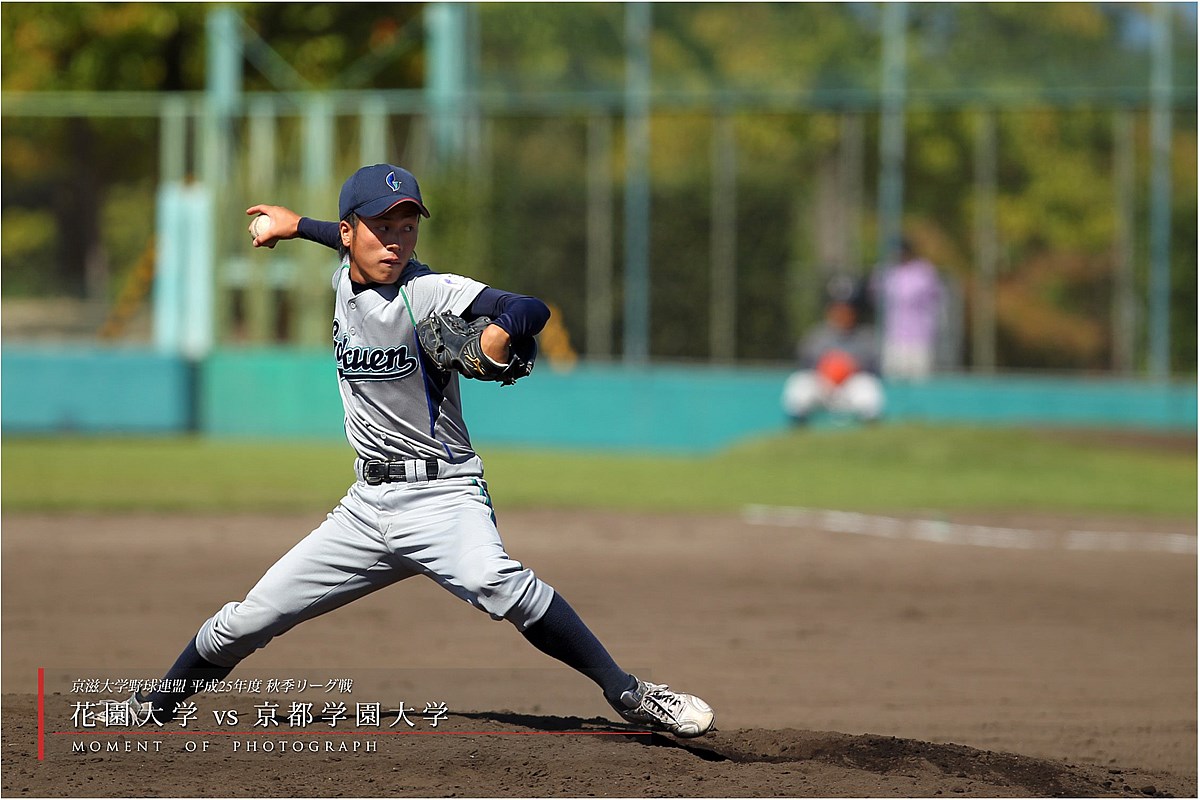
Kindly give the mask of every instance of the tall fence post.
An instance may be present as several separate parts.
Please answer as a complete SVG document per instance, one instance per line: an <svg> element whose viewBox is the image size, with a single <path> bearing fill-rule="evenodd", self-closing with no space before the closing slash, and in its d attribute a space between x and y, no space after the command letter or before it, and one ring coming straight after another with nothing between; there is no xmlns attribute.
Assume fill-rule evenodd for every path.
<svg viewBox="0 0 1200 800"><path fill-rule="evenodd" d="M710 328L710 360L732 362L736 358L737 296L737 155L735 126L732 117L726 113L717 113L713 118L711 215L711 229Z"/></svg>
<svg viewBox="0 0 1200 800"><path fill-rule="evenodd" d="M884 3L883 12L883 24L880 138L880 167L878 197L878 246L877 259L880 264L885 262L901 233L903 211L905 139L907 3L903 2Z"/></svg>
<svg viewBox="0 0 1200 800"><path fill-rule="evenodd" d="M838 168L839 200L841 208L842 234L842 254L849 269L860 273L864 268L862 237L864 157L864 117L862 113L847 112L840 116L839 135L840 139Z"/></svg>
<svg viewBox="0 0 1200 800"><path fill-rule="evenodd" d="M312 94L304 106L303 131L303 195L306 208L316 210L336 208L337 195L332 180L336 133L330 97L322 94ZM322 248L305 248L298 276L298 310L293 340L306 344L323 343L328 339L332 302L327 276L333 271L329 252Z"/></svg>
<svg viewBox="0 0 1200 800"><path fill-rule="evenodd" d="M977 117L974 161L976 195L975 214L976 279L972 300L972 320L973 366L976 371L993 372L996 366L996 282L998 249L996 225L997 161L996 126L995 111L983 110Z"/></svg>
<svg viewBox="0 0 1200 800"><path fill-rule="evenodd" d="M1170 236L1171 214L1171 141L1172 128L1171 109L1171 52L1172 40L1171 23L1172 3L1155 3L1153 12L1150 140L1151 144L1149 244L1150 248L1149 299L1149 375L1156 380L1167 380L1170 369Z"/></svg>
<svg viewBox="0 0 1200 800"><path fill-rule="evenodd" d="M159 183L174 183L183 181L188 173L187 147L189 114L186 100L179 96L172 96L164 100L160 114L159 173Z"/></svg>
<svg viewBox="0 0 1200 800"><path fill-rule="evenodd" d="M645 363L649 356L650 280L649 269L650 194L649 179L650 142L649 137L649 99L651 67L649 47L652 24L651 4L647 2L626 3L626 78L625 109L626 163L624 215L624 360L629 363Z"/></svg>
<svg viewBox="0 0 1200 800"><path fill-rule="evenodd" d="M612 344L613 309L613 246L612 122L607 114L596 112L588 120L587 135L586 310L586 352L590 358L609 358L613 355Z"/></svg>
<svg viewBox="0 0 1200 800"><path fill-rule="evenodd" d="M202 218L197 218L193 224L207 226L202 237L207 246L200 251L214 262L204 267L210 278L215 274L224 286L231 266L222 258L226 253L232 232L226 223L235 211L232 203L235 198L229 189L233 148L233 117L241 111L243 48L241 22L236 10L229 6L216 6L206 17L206 85L204 109L199 146L201 153L199 174L211 204L211 212ZM217 330L228 330L230 314L229 303L221 303L215 312L219 317L216 324ZM189 264L201 255L193 254L189 256ZM208 294L215 297L215 286Z"/></svg>
<svg viewBox="0 0 1200 800"><path fill-rule="evenodd" d="M1116 373L1128 376L1133 372L1136 332L1136 307L1134 281L1134 261L1135 191L1136 173L1133 111L1121 110L1114 114L1113 184L1115 207L1115 230L1113 247L1112 368Z"/></svg>
<svg viewBox="0 0 1200 800"><path fill-rule="evenodd" d="M226 184L231 148L233 114L239 111L242 79L242 48L240 22L235 10L227 6L218 6L209 13L206 23L206 53L207 65L206 76L204 158L201 174L214 190Z"/></svg>
<svg viewBox="0 0 1200 800"><path fill-rule="evenodd" d="M190 359L200 359L210 351L214 342L214 324L215 296L213 236L214 191L201 183L185 184L176 182L159 187L156 206L156 261L153 291L153 334L156 347L162 352L181 355Z"/></svg>
<svg viewBox="0 0 1200 800"><path fill-rule="evenodd" d="M387 109L385 103L376 95L371 95L362 101L359 111L359 166L389 162L387 127Z"/></svg>
<svg viewBox="0 0 1200 800"><path fill-rule="evenodd" d="M463 154L466 143L466 91L468 78L467 41L468 3L435 2L426 5L424 17L428 40L427 90L430 102L430 126L432 130L435 156L440 164L453 163Z"/></svg>

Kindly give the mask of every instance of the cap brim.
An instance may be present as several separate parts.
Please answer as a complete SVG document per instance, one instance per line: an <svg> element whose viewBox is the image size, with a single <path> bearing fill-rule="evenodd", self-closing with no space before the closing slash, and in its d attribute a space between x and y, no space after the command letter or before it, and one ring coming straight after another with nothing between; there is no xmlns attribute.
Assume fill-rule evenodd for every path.
<svg viewBox="0 0 1200 800"><path fill-rule="evenodd" d="M404 203L411 203L416 206L423 217L429 218L430 214L423 204L413 198L396 198L386 196L360 206L355 212L359 217L368 219L384 215L393 208Z"/></svg>

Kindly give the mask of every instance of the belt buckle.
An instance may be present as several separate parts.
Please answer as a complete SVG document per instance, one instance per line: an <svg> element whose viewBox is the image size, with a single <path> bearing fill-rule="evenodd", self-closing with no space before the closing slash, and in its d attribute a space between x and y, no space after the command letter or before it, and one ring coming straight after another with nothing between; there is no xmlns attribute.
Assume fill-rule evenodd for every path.
<svg viewBox="0 0 1200 800"><path fill-rule="evenodd" d="M369 485L375 486L380 485L385 481L386 462L378 461L365 461L363 467L363 477L365 482ZM383 468L377 471L372 469L374 467Z"/></svg>

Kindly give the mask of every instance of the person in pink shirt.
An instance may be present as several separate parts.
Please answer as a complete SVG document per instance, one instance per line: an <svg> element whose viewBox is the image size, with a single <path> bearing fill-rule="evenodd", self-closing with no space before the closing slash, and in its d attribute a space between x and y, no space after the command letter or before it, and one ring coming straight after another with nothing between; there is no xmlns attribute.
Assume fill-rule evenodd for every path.
<svg viewBox="0 0 1200 800"><path fill-rule="evenodd" d="M883 331L881 355L882 372L886 378L913 381L926 379L932 372L944 294L942 281L935 266L927 260L918 256L908 240L902 239L899 244L897 262L883 271L878 282L877 289L883 312Z"/></svg>

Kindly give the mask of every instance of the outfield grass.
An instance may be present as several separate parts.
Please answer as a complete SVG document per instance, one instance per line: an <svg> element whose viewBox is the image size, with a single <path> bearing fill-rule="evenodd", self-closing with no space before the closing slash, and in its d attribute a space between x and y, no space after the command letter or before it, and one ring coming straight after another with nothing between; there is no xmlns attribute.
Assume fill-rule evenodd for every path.
<svg viewBox="0 0 1200 800"><path fill-rule="evenodd" d="M1194 517L1197 509L1197 467L1194 449L1155 449L1005 429L881 426L868 429L807 430L746 443L712 456L692 457L566 452L482 447L492 494L500 508L578 507L666 511L731 511L751 503L867 511L964 510L1025 510ZM161 439L5 438L0 453L3 507L7 511L320 511L332 508L354 477L347 445L218 441L195 438Z"/></svg>

